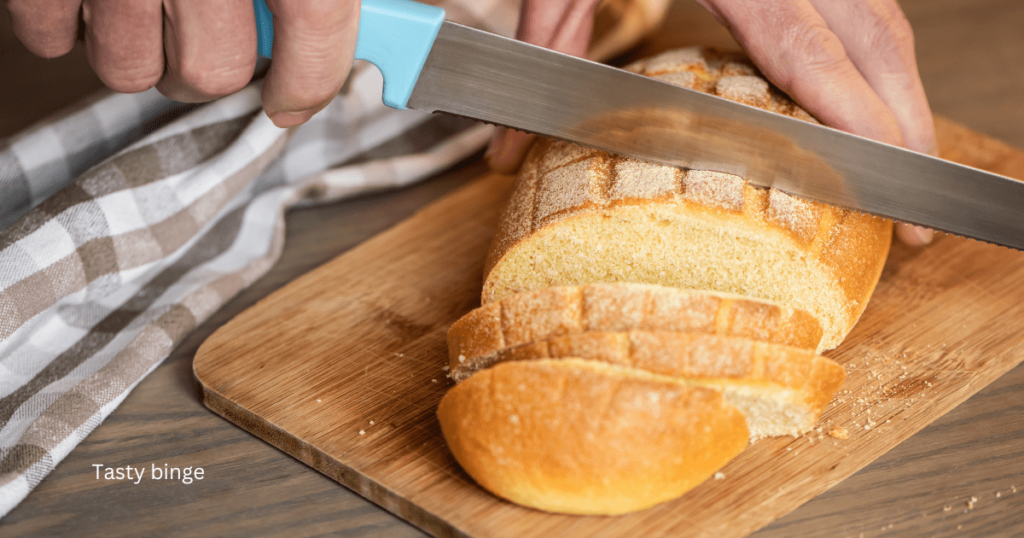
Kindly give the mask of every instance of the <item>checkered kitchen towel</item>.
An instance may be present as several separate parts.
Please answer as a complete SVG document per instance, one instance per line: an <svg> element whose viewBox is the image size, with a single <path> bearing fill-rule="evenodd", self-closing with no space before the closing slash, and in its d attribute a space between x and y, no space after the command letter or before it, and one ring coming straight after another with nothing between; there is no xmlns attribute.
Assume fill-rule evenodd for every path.
<svg viewBox="0 0 1024 538"><path fill-rule="evenodd" d="M152 91L135 95L107 94L71 113L0 144L0 518L7 513L127 396L128 392L195 328L230 298L264 274L276 261L283 246L285 209L298 205L333 201L368 191L400 186L434 174L474 153L490 138L490 128L463 119L388 109L380 103L381 77L374 67L358 65L341 95L306 125L290 130L277 129L261 111L259 84L205 106L175 104ZM442 4L451 20L510 36L517 21L518 0L448 0ZM646 31L663 9L663 0L622 0L610 3L621 21L640 19ZM624 42L634 41L640 32L632 27ZM623 41L623 32L610 31L609 39Z"/></svg>

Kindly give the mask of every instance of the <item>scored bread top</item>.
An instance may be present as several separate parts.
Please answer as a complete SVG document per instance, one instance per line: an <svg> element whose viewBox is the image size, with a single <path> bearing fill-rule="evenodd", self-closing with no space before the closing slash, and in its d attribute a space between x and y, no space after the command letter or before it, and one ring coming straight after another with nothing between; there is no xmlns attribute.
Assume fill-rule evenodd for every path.
<svg viewBox="0 0 1024 538"><path fill-rule="evenodd" d="M649 212L649 219L671 220L675 215L659 208L678 208L710 225L738 231L744 238L763 237L766 241L764 248L787 250L816 273L825 273L840 293L825 306L799 305L815 314L825 327L826 349L837 345L860 316L879 277L889 245L891 229L889 221L790 196L778 190L753 187L739 176L710 171L680 169L647 163L560 141L538 139L525 161L486 260L482 304L489 304L511 293L553 285L580 283L565 280L563 274L550 273L551 263L538 264L535 260L505 260L515 249L532 248L528 243L541 232L561 225L558 240L584 247L598 240L578 218L627 219L632 227L640 217L633 209ZM756 70L742 54L692 48L668 52L634 64L628 68L639 73L807 121L815 121L810 115L758 76ZM645 268L645 282L658 282L655 268ZM728 290L754 295L751 289ZM540 284L523 287L526 280ZM496 271L504 259L506 268ZM637 241L656 241L645 236Z"/></svg>
<svg viewBox="0 0 1024 538"><path fill-rule="evenodd" d="M810 350L735 337L662 331L631 331L627 332L588 332L563 335L500 350L469 365L464 364L452 371L452 378L459 382L476 372L502 362L559 358L582 358L689 380L707 380L730 381L753 387L771 385L792 391L786 396L791 402L805 405L816 416L830 401L845 379L845 372L839 364Z"/></svg>
<svg viewBox="0 0 1024 538"><path fill-rule="evenodd" d="M676 289L657 285L618 283L575 286L560 286L512 295L501 301L477 308L456 321L447 335L451 371L502 349L562 335L590 331L621 331L640 330L685 332L730 335L816 350L821 342L822 330L816 319L805 311L786 307L767 301L747 298L727 293Z"/></svg>
<svg viewBox="0 0 1024 538"><path fill-rule="evenodd" d="M506 214L522 217L522 211L514 211L511 206L532 207L530 218L504 219L485 266L485 276L505 251L538 228L583 210L612 205L634 199L652 199L675 195L687 202L733 212L757 212L766 221L792 234L804 243L809 243L819 231L822 219L831 220L827 205L798 199L774 189L759 189L751 186L741 177L719 172L699 170L683 170L622 157L567 142L541 138L534 144L519 175L533 188L517 188ZM758 76L758 72L743 54L694 47L670 51L632 64L625 69L661 80L806 121L818 123L816 119ZM580 175L590 177L590 182L577 181Z"/></svg>

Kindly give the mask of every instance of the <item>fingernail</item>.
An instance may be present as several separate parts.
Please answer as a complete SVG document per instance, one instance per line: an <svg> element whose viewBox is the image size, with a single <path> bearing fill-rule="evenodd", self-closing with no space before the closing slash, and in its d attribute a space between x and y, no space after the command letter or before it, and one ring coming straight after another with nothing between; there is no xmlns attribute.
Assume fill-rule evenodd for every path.
<svg viewBox="0 0 1024 538"><path fill-rule="evenodd" d="M270 115L270 118L275 125L281 128L286 128L295 126L306 122L313 114L313 110L304 110L306 111L290 112L277 112Z"/></svg>
<svg viewBox="0 0 1024 538"><path fill-rule="evenodd" d="M919 226L914 226L913 231L920 241L922 245L926 245L931 243L934 237L934 233L933 230Z"/></svg>

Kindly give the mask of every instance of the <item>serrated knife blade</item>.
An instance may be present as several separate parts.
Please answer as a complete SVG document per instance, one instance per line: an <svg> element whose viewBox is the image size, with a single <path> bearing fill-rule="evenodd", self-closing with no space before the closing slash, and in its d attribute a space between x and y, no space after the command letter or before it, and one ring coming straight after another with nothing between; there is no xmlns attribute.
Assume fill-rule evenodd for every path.
<svg viewBox="0 0 1024 538"><path fill-rule="evenodd" d="M1018 249L1024 249L1024 182L784 116L596 63L445 21L440 30L408 102L408 107L429 112L441 111L548 136L655 163L736 174L758 186L773 187L793 195Z"/></svg>

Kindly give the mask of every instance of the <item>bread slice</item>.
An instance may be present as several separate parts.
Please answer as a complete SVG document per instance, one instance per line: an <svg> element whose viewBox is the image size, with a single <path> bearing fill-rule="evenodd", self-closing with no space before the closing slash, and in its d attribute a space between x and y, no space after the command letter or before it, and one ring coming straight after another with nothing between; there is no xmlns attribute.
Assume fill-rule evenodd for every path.
<svg viewBox="0 0 1024 538"><path fill-rule="evenodd" d="M451 371L477 368L475 361L503 349L562 335L590 331L621 331L642 330L731 335L813 349L820 345L822 330L816 319L806 312L761 300L748 299L732 294L670 288L656 285L618 283L555 287L512 295L471 311L453 324L447 335Z"/></svg>
<svg viewBox="0 0 1024 538"><path fill-rule="evenodd" d="M709 477L747 446L748 432L742 413L724 402L720 392L639 370L578 359L508 362L482 371L450 390L441 401L437 413L448 446L464 470L486 489L513 502L546 511L576 514L618 514L639 510L679 496Z"/></svg>
<svg viewBox="0 0 1024 538"><path fill-rule="evenodd" d="M812 313L824 328L823 349L837 346L859 318L879 278L891 241L891 221L795 198L776 190L753 187L737 176L715 172L678 169L641 162L563 142L539 139L526 159L486 261L482 304L489 304L519 292L556 286L604 282L641 282L684 288L716 290L771 300ZM638 72L801 119L813 119L763 80L743 57L699 49L685 49L656 56L632 67Z"/></svg>
<svg viewBox="0 0 1024 538"><path fill-rule="evenodd" d="M589 332L568 334L501 350L452 371L452 378L460 383L477 371L505 362L557 358L581 358L683 379L688 382L722 391L726 400L745 414L752 438L785 435L797 436L810 430L846 379L844 369L836 362L805 349L727 336L656 331L632 331L628 332Z"/></svg>

